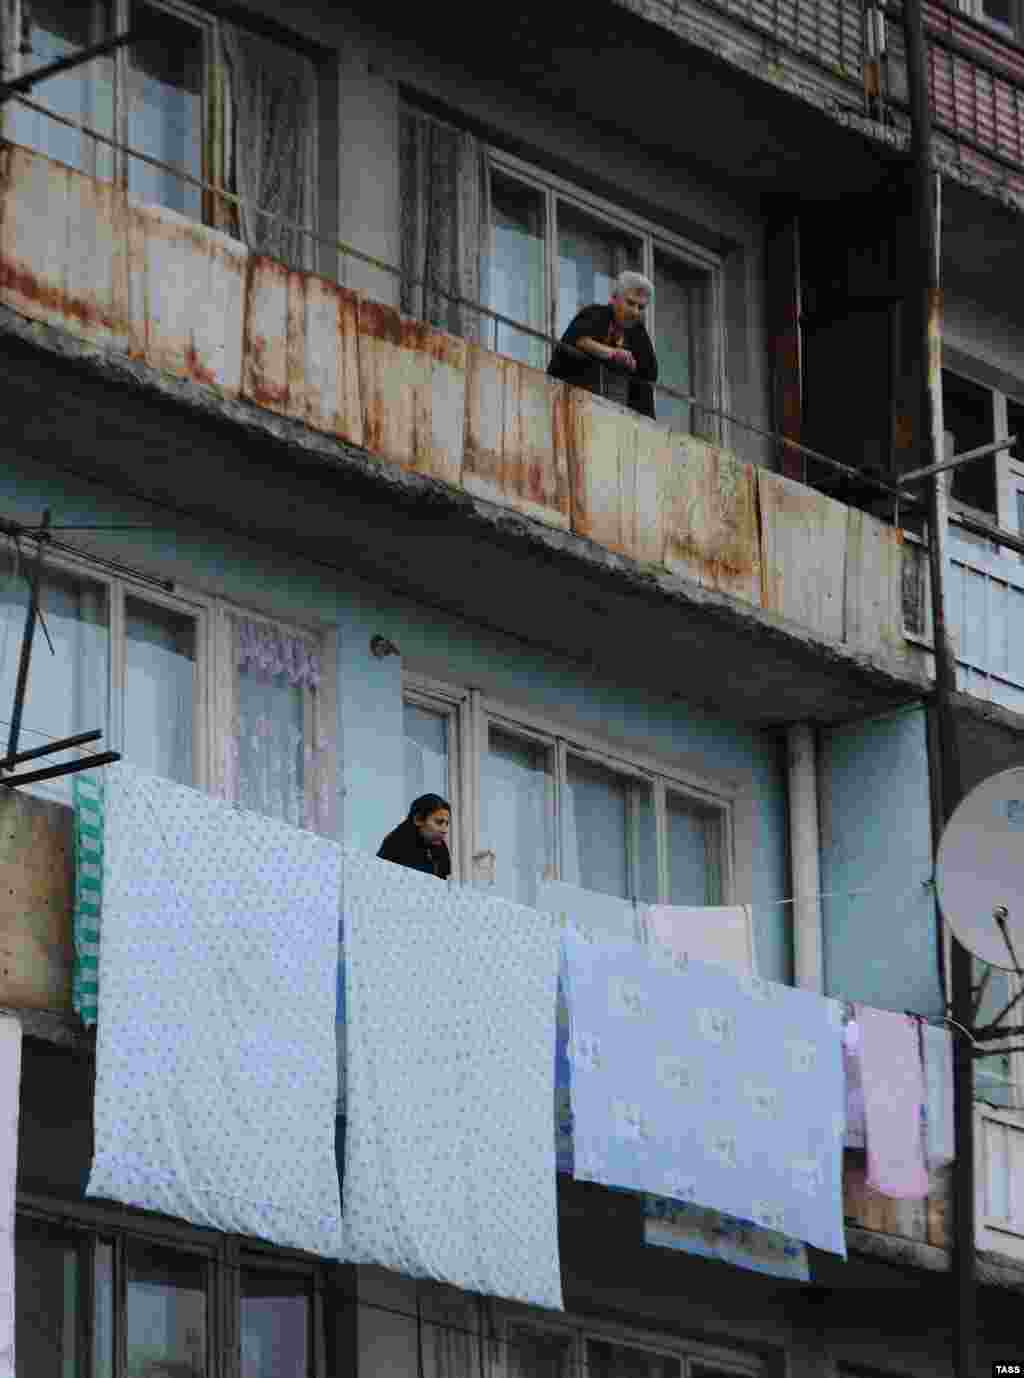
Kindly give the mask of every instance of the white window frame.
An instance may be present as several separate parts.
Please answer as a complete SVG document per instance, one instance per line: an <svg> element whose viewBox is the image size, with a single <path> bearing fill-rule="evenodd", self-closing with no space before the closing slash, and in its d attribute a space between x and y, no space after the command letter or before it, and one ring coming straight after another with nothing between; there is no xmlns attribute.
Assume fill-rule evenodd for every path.
<svg viewBox="0 0 1024 1378"><path fill-rule="evenodd" d="M643 1331L620 1324L587 1320L570 1316L557 1319L502 1302L494 1309L499 1341L495 1378L506 1378L508 1371L506 1360L508 1336L512 1328L531 1331L537 1334L571 1339L570 1372L582 1378L590 1378L587 1357L587 1341L600 1341L679 1361L681 1378L691 1378L691 1365L703 1365L740 1378L759 1378L766 1373L765 1363L755 1356L694 1340L680 1341L677 1337L654 1331Z"/></svg>
<svg viewBox="0 0 1024 1378"><path fill-rule="evenodd" d="M403 671L402 690L403 707L406 702L444 716L448 722L449 776L449 801L452 807L451 850L452 878L461 881L469 880L469 859L472 854L474 803L472 762L473 750L469 691L457 689L422 675Z"/></svg>
<svg viewBox="0 0 1024 1378"><path fill-rule="evenodd" d="M113 32L126 32L131 24L133 10L139 5L165 13L197 29L202 36L203 60L200 99L200 181L208 182L210 169L206 166L207 152L206 136L209 105L211 67L216 59L216 19L214 15L182 0L111 0ZM131 54L125 46L116 52L116 69L114 97L115 139L129 147L129 123L131 96ZM118 149L115 179L120 186L128 188L131 155ZM200 223L204 223L207 195L200 191Z"/></svg>
<svg viewBox="0 0 1024 1378"><path fill-rule="evenodd" d="M103 748L124 752L127 653L125 603L126 595L194 618L196 626L196 679L193 726L193 787L215 797L224 797L220 768L229 724L218 688L233 662L229 615L267 624L287 635L298 636L316 644L320 653L321 679L318 695L318 725L327 755L325 767L329 801L324 833L334 837L336 825L337 740L336 721L336 657L332 655L331 630L297 624L252 608L199 593L173 582L173 591L126 573L112 574L92 564L87 558L48 551L44 571L52 570L105 588L108 600L108 722L94 724L104 732ZM99 750L99 743L85 750Z"/></svg>
<svg viewBox="0 0 1024 1378"><path fill-rule="evenodd" d="M641 239L641 272L653 282L655 250L665 253L709 275L709 313L707 346L710 406L728 411L721 256L581 188L508 153L489 147L486 151L487 176L495 170L543 194L545 201L545 333L557 339L559 286L557 204L560 200L607 223L609 227ZM647 329L657 347L657 293L646 312ZM716 439L723 444L719 418L714 417L711 429Z"/></svg>
<svg viewBox="0 0 1024 1378"><path fill-rule="evenodd" d="M515 736L527 737L554 750L555 838L555 880L561 877L565 853L565 817L562 801L565 797L566 765L570 754L651 788L655 811L657 858L657 904L668 904L668 837L666 823L666 795L669 791L722 812L722 904L730 904L735 886L735 795L714 786L707 779L640 752L613 747L587 731L574 728L566 732L564 724L513 708L492 699L481 699L481 751L487 751L487 734L490 723ZM631 865L635 866L638 854L634 803L634 833L630 848ZM638 896L635 869L631 878L634 896Z"/></svg>
<svg viewBox="0 0 1024 1378"><path fill-rule="evenodd" d="M736 811L743 796L742 789L641 751L610 743L594 734L483 694L482 690L455 686L409 669L403 669L402 699L448 716L450 752L457 754L457 763L449 766L453 812L453 878L468 884L477 878L477 863L483 858L482 779L491 726L543 748L549 753L554 791L554 860L549 879L561 877L565 845L563 800L568 756L573 755L651 788L656 830L658 903L669 902L669 867L666 796L671 792L721 813L721 845L722 905L734 902L738 873ZM635 830L629 856L635 867L638 850ZM634 871L631 888L638 890Z"/></svg>

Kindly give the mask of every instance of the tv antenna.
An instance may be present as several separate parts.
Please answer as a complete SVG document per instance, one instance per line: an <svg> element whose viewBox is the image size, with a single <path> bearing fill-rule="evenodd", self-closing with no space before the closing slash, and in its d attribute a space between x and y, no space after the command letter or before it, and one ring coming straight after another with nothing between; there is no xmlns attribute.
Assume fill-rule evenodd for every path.
<svg viewBox="0 0 1024 1378"><path fill-rule="evenodd" d="M6 756L0 759L0 786L11 787L28 784L115 762L121 759L119 752L109 751L12 775L8 772L30 761L39 760L58 752L73 749L100 739L103 734L101 730L85 732L50 742L43 746L19 753L18 749L36 624L41 625L52 655L54 649L47 630L42 607L41 581L44 548L49 536L51 513L46 509L39 530L33 534L38 544L31 572L25 574L29 587L29 592Z"/></svg>

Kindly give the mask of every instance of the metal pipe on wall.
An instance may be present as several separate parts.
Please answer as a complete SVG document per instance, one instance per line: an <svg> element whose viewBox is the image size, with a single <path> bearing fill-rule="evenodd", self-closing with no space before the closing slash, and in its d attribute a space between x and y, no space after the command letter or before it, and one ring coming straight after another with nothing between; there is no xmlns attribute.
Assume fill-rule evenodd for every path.
<svg viewBox="0 0 1024 1378"><path fill-rule="evenodd" d="M926 467L937 465L943 458L943 410L941 364L942 304L940 281L940 219L941 177L934 166L931 107L926 62L922 0L907 0L903 7L912 129L911 148L921 270L922 350L920 451ZM953 1174L953 1280L955 1289L954 1368L957 1378L973 1378L976 1373L977 1323L975 1212L973 1057L967 1038L954 1039L954 1101L956 1156ZM944 614L948 497L944 474L932 474L928 484L928 529L934 641L935 685L932 709L937 736L941 822L947 823L963 793L959 747L951 700L956 688L956 665ZM969 1028L972 1021L972 958L953 936L951 959L952 1019Z"/></svg>
<svg viewBox="0 0 1024 1378"><path fill-rule="evenodd" d="M818 805L816 741L814 728L807 724L797 724L788 728L787 737L791 883L794 902L793 912L794 978L797 987L821 993L823 989L823 960L821 930L820 838Z"/></svg>

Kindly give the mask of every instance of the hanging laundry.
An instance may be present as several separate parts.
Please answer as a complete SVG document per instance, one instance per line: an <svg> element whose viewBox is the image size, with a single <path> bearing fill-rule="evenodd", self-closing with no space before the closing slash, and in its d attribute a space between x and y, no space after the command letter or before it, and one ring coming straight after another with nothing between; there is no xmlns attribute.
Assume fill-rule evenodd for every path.
<svg viewBox="0 0 1024 1378"><path fill-rule="evenodd" d="M677 906L655 905L647 907L646 915L652 937L668 947L676 954L705 962L721 962L741 971L756 973L751 907L747 905L729 906Z"/></svg>
<svg viewBox="0 0 1024 1378"><path fill-rule="evenodd" d="M864 1104L860 1049L860 1030L855 1018L851 1018L845 1025L843 1036L843 1058L846 1083L846 1096L847 1118L845 1144L848 1148L865 1149L865 1129Z"/></svg>
<svg viewBox="0 0 1024 1378"><path fill-rule="evenodd" d="M73 970L73 1008L87 1027L96 1025L100 929L102 893L104 784L102 771L83 772L72 775L74 865L75 871L75 893L73 927L75 958Z"/></svg>
<svg viewBox="0 0 1024 1378"><path fill-rule="evenodd" d="M571 928L564 933L571 1026L572 1099L576 1177L711 1208L845 1256L841 1183L845 1121L840 1005L812 993L767 982L716 964L677 961L658 944L649 952L633 943L589 939Z"/></svg>
<svg viewBox="0 0 1024 1378"><path fill-rule="evenodd" d="M18 1019L0 1016L0 1378L15 1378L15 1243L14 1238L22 1042L21 1026Z"/></svg>
<svg viewBox="0 0 1024 1378"><path fill-rule="evenodd" d="M342 1224L334 1146L336 1092L335 1011L341 849L331 842L120 764L107 773L95 1111L95 1153L87 1192L213 1227L336 1258Z"/></svg>
<svg viewBox="0 0 1024 1378"><path fill-rule="evenodd" d="M860 1037L867 1158L866 1184L880 1193L898 1199L920 1199L928 1194L928 1177L924 1159L923 1126L924 1083L916 1021L910 1017L858 1004L855 1008Z"/></svg>
<svg viewBox="0 0 1024 1378"><path fill-rule="evenodd" d="M453 1284L465 1290L561 1310L562 1301L558 1246L555 1143L552 1131L553 1058L559 952L557 923L548 916L472 888L449 887L426 875L348 850L344 851L345 999L348 1059L343 1259Z"/></svg>
<svg viewBox="0 0 1024 1378"><path fill-rule="evenodd" d="M547 880L539 882L537 909L557 916L562 927L572 922L583 931L631 940L643 940L646 936L642 913L632 901L584 889L564 882ZM569 1022L564 954L561 959L558 987L556 1024L555 1075L555 1127L557 1171L570 1176L573 1169L573 1127L571 1103L571 1067L568 1054Z"/></svg>
<svg viewBox="0 0 1024 1378"><path fill-rule="evenodd" d="M718 1260L746 1270L770 1276L808 1282L810 1275L807 1249L803 1243L775 1231L765 1229L714 1210L658 1197L646 1196L644 1200L644 1242L648 1245L674 1249L701 1257Z"/></svg>
<svg viewBox="0 0 1024 1378"><path fill-rule="evenodd" d="M925 1084L926 1130L926 1150L927 1166L931 1169L943 1167L955 1159L955 1138L952 1037L948 1029L921 1023L922 1052Z"/></svg>
<svg viewBox="0 0 1024 1378"><path fill-rule="evenodd" d="M583 931L615 938L642 940L645 936L641 914L633 901L589 890L560 881L541 881L538 886L537 909L558 915L563 926L571 922Z"/></svg>

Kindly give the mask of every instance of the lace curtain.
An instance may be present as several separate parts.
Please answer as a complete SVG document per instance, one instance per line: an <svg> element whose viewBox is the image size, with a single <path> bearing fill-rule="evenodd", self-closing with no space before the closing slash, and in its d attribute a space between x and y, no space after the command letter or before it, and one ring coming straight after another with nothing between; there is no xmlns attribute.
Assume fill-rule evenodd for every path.
<svg viewBox="0 0 1024 1378"><path fill-rule="evenodd" d="M211 123L224 132L219 159L223 185L243 199L243 204L222 202L215 209L214 222L240 236L252 249L300 269L312 269L315 264L315 244L311 237L257 212L255 206L285 217L290 222L315 228L314 171L316 112L316 73L312 61L295 52L225 22L219 29L223 68L215 80Z"/></svg>
<svg viewBox="0 0 1024 1378"><path fill-rule="evenodd" d="M225 796L242 807L315 832L326 833L329 819L326 741L320 721L319 691L321 672L319 648L312 640L291 634L271 623L229 615L231 655L229 682L224 687L230 709L224 761Z"/></svg>
<svg viewBox="0 0 1024 1378"><path fill-rule="evenodd" d="M401 309L406 313L475 343L486 337L479 313L451 302L442 292L452 293L473 302L480 302L487 279L486 252L489 231L488 186L483 149L476 137L405 109L400 117L401 245Z"/></svg>

